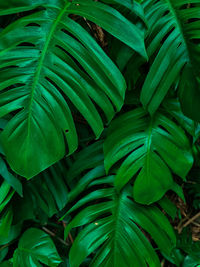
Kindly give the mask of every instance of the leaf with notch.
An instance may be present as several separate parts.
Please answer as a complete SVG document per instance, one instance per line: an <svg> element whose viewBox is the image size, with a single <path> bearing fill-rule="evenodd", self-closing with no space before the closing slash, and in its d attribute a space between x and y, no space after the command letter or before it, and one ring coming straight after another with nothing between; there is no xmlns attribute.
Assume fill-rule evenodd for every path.
<svg viewBox="0 0 200 267"><path fill-rule="evenodd" d="M150 234L160 249L170 255L171 250L175 245L175 236L172 227L167 219L158 207L152 205L148 207L139 204L133 201L131 197L132 192L130 184L119 193L113 188L114 177L113 175L106 176L102 160L96 160L92 168L88 167L82 169L80 173L76 172L76 165L84 166L84 154L92 161L93 155L88 154L88 149L95 152L97 159L97 155L101 156L103 153L102 148L102 144L99 142L92 145L80 152L70 169L69 172L77 181L75 186L72 190L70 200L74 201L74 205L69 210L66 215L73 215L65 230L65 238L73 227L82 227L73 244L69 255L71 267L78 267L88 255L95 252L95 256L89 266L103 266L107 267L114 266L134 267L149 266L154 267L160 266L159 260L153 248L141 230L141 227ZM80 194L84 195L81 199L77 199Z"/></svg>
<svg viewBox="0 0 200 267"><path fill-rule="evenodd" d="M29 266L34 267L38 267L43 266L41 263L48 265L46 266L54 267L58 266L61 262L61 260L57 252L54 244L50 237L47 234L40 230L35 228L30 228L23 234L19 242L18 247L15 251L14 253L13 260L13 267L25 267Z"/></svg>
<svg viewBox="0 0 200 267"><path fill-rule="evenodd" d="M117 68L101 48L82 26L70 18L70 14L81 14L95 22L99 23L109 32L136 50L145 46L141 35L136 42L139 32L133 24L126 19L117 11L107 5L91 1L77 2L49 0L24 3L20 1L19 5L14 4L0 12L4 15L16 12L24 11L35 7L36 4L44 9L21 18L11 24L0 33L0 83L1 96L0 101L0 118L13 111L17 114L9 121L1 135L1 139L8 162L15 172L27 178L31 178L63 157L66 153L70 154L74 152L78 145L78 139L71 107L75 107L88 123L97 137L101 134L103 127L103 120L97 107L98 105L105 115L107 122L111 120L117 110L119 111L123 103L126 85L123 77ZM110 28L110 24L118 26ZM90 5L93 7L91 11Z"/></svg>
<svg viewBox="0 0 200 267"><path fill-rule="evenodd" d="M105 160L105 166L107 173L114 164L119 163L114 170L116 173L115 185L118 190L121 190L126 183L135 176L135 180L133 188L133 196L136 201L143 204L149 204L158 200L170 189L177 191L177 186L173 180L172 172L184 179L191 168L193 163L193 158L189 141L183 130L168 118L160 113L156 113L152 119L141 107L134 110L126 113L125 113L112 122L108 134L107 138L104 144Z"/></svg>
<svg viewBox="0 0 200 267"><path fill-rule="evenodd" d="M184 114L194 120L200 121L199 109L200 95L200 80L199 76L200 54L200 34L199 30L200 16L200 6L198 0L159 0L144 0L143 5L149 27L146 40L147 49L147 53L150 59L150 69L145 80L141 93L141 101L151 114L154 114L167 94L168 91L178 85L179 96Z"/></svg>

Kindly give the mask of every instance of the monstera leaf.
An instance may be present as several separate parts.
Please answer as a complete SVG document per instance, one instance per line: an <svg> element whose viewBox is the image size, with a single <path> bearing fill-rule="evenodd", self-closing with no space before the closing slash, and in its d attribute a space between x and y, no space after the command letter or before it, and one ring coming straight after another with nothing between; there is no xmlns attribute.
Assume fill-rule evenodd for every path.
<svg viewBox="0 0 200 267"><path fill-rule="evenodd" d="M19 242L18 247L15 251L13 259L13 267L25 267L29 266L36 267L44 266L41 264L44 264L51 267L55 267L59 265L61 262L61 260L56 250L55 246L53 242L47 234L42 231L38 229L32 228L30 228L23 234Z"/></svg>
<svg viewBox="0 0 200 267"><path fill-rule="evenodd" d="M193 120L200 121L199 105L200 99L200 78L199 74L200 54L200 46L199 42L200 38L199 26L200 20L200 14L199 12L200 4L198 0L159 0L144 0L143 5L144 9L149 26L149 29L146 40L148 57L150 57L150 68L142 89L141 96L141 101L151 114L155 112L171 87L178 87L181 104L184 113Z"/></svg>
<svg viewBox="0 0 200 267"><path fill-rule="evenodd" d="M73 111L75 107L88 123L97 137L102 133L103 125L102 110L108 123L116 112L120 110L123 102L126 85L123 77L117 68L96 42L83 27L71 18L71 14L81 16L98 24L111 34L146 58L143 37L138 28L124 17L116 10L105 4L88 0L79 1L50 0L46 1L38 0L36 1L9 1L0 3L0 15L13 14L29 10L30 15L22 17L4 29L0 34L0 118L9 113L14 114L1 134L1 140L8 162L13 170L20 175L31 178L63 157L67 153L71 153L76 150L78 143L77 134L73 117Z"/></svg>
<svg viewBox="0 0 200 267"><path fill-rule="evenodd" d="M37 176L32 179L32 180L27 182L24 190L27 196L30 200L30 209L35 208L36 212L38 211L38 207L49 217L51 217L57 212L64 208L68 200L68 191L66 179L66 175L67 171L65 167L65 160L57 163L47 169ZM17 209L18 204L15 208ZM23 203L23 198L22 201Z"/></svg>
<svg viewBox="0 0 200 267"><path fill-rule="evenodd" d="M102 144L100 143L91 146L81 152L72 166L69 172L73 175L74 179L80 177L74 188L71 192L71 200L76 200L76 197L83 193L83 198L75 202L76 204L65 215L76 214L70 221L65 230L65 238L73 227L82 227L71 248L69 256L71 266L76 267L80 266L84 259L95 251L95 256L89 266L106 266L104 267L117 266L137 267L146 266L160 266L159 260L153 248L141 228L148 232L152 236L158 247L168 255L175 244L175 236L172 228L169 222L162 212L155 206L146 207L133 201L131 194L132 192L130 184L119 193L113 187L114 175L106 176L103 170L103 160L97 160L97 154L103 155ZM77 175L76 168L78 163L83 166L84 160L84 156L88 157L88 149L93 150L93 147L96 152L96 163L94 168L82 170ZM81 172L85 174L82 177ZM94 158L92 154L91 160Z"/></svg>
<svg viewBox="0 0 200 267"><path fill-rule="evenodd" d="M133 188L133 195L135 200L140 203L149 204L160 199L169 189L177 191L177 186L173 181L172 172L184 179L192 166L193 162L193 159L189 142L183 130L172 121L165 116L158 112L156 114L152 119L141 107L132 111L126 113L116 119L111 125L104 145L105 159L105 166L107 173L113 165L118 164L115 169L116 174L115 185L118 190L122 189L125 184L132 178L136 178Z"/></svg>

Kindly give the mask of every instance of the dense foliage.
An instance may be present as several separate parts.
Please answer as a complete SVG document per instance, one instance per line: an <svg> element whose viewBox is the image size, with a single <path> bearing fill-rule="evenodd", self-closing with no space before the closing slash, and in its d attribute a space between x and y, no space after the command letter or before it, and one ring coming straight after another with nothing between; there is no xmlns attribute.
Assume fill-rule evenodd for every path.
<svg viewBox="0 0 200 267"><path fill-rule="evenodd" d="M0 0L0 267L24 267L55 266L151 267L168 266L191 267L200 266L200 83L200 0L194 0L50 0Z"/></svg>

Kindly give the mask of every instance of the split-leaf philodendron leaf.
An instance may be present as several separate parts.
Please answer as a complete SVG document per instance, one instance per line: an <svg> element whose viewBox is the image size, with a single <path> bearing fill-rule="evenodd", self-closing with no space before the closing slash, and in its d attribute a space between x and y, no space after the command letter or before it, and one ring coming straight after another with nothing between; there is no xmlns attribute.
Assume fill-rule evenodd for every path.
<svg viewBox="0 0 200 267"><path fill-rule="evenodd" d="M162 114L157 112L155 116L151 118L142 108L138 108L138 109L128 112L119 117L111 123L107 138L104 145L105 159L105 166L107 173L112 166L119 162L116 170L115 187L119 190L134 177L133 195L135 200L143 204L149 204L158 200L170 189L176 191L177 186L175 184L173 180L172 172L184 179L191 168L193 163L193 157L189 141L183 130L179 127L171 120Z"/></svg>
<svg viewBox="0 0 200 267"><path fill-rule="evenodd" d="M70 175L74 179L80 177L71 192L70 199L72 202L80 193L84 196L75 203L66 215L76 212L76 216L71 220L65 230L65 236L66 238L70 230L75 227L85 226L80 232L74 242L70 251L69 258L72 267L76 267L80 266L84 259L96 250L95 256L90 266L103 266L107 267L114 266L132 267L149 266L154 267L161 266L158 258L141 229L142 228L152 236L160 250L170 255L172 249L175 245L176 239L173 230L164 214L155 206L146 207L133 201L131 186L129 185L123 189L120 193L113 188L115 177L112 175L106 176L103 164L103 160L99 158L103 155L102 142L92 145L88 148L80 152L76 160L69 170ZM84 161L86 156L92 164L77 171L77 165L84 166ZM102 200L96 204L97 199ZM86 173L82 177L81 173ZM87 154L90 150L91 154Z"/></svg>
<svg viewBox="0 0 200 267"><path fill-rule="evenodd" d="M1 139L8 162L14 171L23 176L31 178L60 159L67 153L72 154L78 146L78 139L73 116L72 105L79 111L91 127L95 135L99 137L103 129L103 122L97 106L104 112L107 121L111 120L114 115L122 106L126 87L124 78L117 68L102 49L83 27L70 17L71 14L80 15L98 24L111 34L145 57L144 39L138 28L113 8L102 3L97 3L88 0L80 1L42 1L36 0L33 5L31 0L26 3L14 1L13 7L5 3L0 3L0 15L11 14L28 10L38 7L40 9L29 16L24 16L12 23L0 33L0 117L15 111L15 115L10 119L1 135Z"/></svg>

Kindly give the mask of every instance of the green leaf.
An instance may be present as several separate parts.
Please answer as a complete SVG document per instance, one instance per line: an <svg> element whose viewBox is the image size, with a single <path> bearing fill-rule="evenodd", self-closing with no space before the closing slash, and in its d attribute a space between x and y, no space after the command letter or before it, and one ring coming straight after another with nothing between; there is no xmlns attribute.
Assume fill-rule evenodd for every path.
<svg viewBox="0 0 200 267"><path fill-rule="evenodd" d="M192 236L188 228L184 228L186 229L183 229L182 233L177 236L177 244L176 249L173 250L170 256L168 256L164 255L168 261L169 261L177 266L186 267L195 267L199 266L200 262L200 242L196 242L192 240Z"/></svg>
<svg viewBox="0 0 200 267"><path fill-rule="evenodd" d="M130 11L134 12L134 14L141 18L146 24L146 19L144 13L143 8L140 4L133 0L126 0L122 1L118 0L101 0L105 3L114 4L119 5L124 7Z"/></svg>
<svg viewBox="0 0 200 267"><path fill-rule="evenodd" d="M144 44L144 37L141 31L133 24L129 21L116 10L108 6L101 3L89 0L79 1L73 1L69 9L69 12L83 16L97 24L124 43L129 46L136 51L142 56L147 59L147 56ZM128 6L130 9L130 2Z"/></svg>
<svg viewBox="0 0 200 267"><path fill-rule="evenodd" d="M7 120L0 118L0 130L3 130L5 127L7 123ZM0 143L0 154L5 155L4 150L3 152L3 148L1 142Z"/></svg>
<svg viewBox="0 0 200 267"><path fill-rule="evenodd" d="M199 67L200 61L200 49L199 42L200 38L199 27L199 21L200 17L199 10L199 0L191 0L187 1L183 0L159 0L147 0L142 2L149 26L149 30L147 34L146 42L147 48L147 53L150 59L150 69L145 79L141 94L141 101L151 114L154 114L157 109L167 94L171 87L175 88L176 83L178 85L179 95L183 112L186 115L196 121L200 121L199 109L200 93Z"/></svg>
<svg viewBox="0 0 200 267"><path fill-rule="evenodd" d="M25 0L15 0L13 1L1 1L0 6L0 16L12 14L17 14L15 13L22 12L32 10L40 6L41 5L43 5L45 1L43 0L38 0L34 1L34 5L32 0L23 1ZM57 2L58 2L57 0L53 1L54 0L50 1L55 4Z"/></svg>
<svg viewBox="0 0 200 267"><path fill-rule="evenodd" d="M13 197L15 191L12 188L11 190L11 186L5 181L4 180L0 187L0 213L3 210L12 198L12 195Z"/></svg>
<svg viewBox="0 0 200 267"><path fill-rule="evenodd" d="M30 228L23 234L19 242L18 247L15 251L14 253L13 260L13 267L25 267L29 266L34 267L38 267L42 266L42 263L47 265L48 266L53 267L58 266L61 262L61 260L56 250L55 246L53 242L47 234L40 230L35 228Z"/></svg>
<svg viewBox="0 0 200 267"><path fill-rule="evenodd" d="M85 175L79 179L74 190L78 187L79 193L83 195L81 199L75 202L74 206L67 212L67 215L77 212L65 229L65 238L73 227L82 227L72 246L69 256L71 267L79 267L85 258L94 252L95 254L90 266L103 266L107 267L114 266L133 266L134 261L134 267L147 266L160 266L159 260L153 248L141 230L141 227L150 234L160 249L169 255L172 249L175 245L175 236L173 230L164 214L154 205L147 207L137 203L132 200L131 195L132 194L130 185L119 193L115 191L113 186L114 176L105 176L105 171L104 174L96 172L91 175L92 169L84 170ZM85 151L80 152L79 164L85 160L82 157ZM103 161L96 164L96 168L104 165ZM102 155L102 148L99 146L99 155ZM73 164L69 173L74 173ZM96 150L96 144L89 147ZM85 177L92 177L86 180ZM77 161L75 161L74 165L77 165Z"/></svg>
<svg viewBox="0 0 200 267"><path fill-rule="evenodd" d="M52 166L34 178L30 181L26 183L24 190L27 196L30 200L29 205L30 203L30 209L33 208L37 214L38 206L48 217L52 217L56 213L64 208L68 200L68 190L67 186L66 177L67 168L65 167L66 161L64 160L57 163Z"/></svg>
<svg viewBox="0 0 200 267"><path fill-rule="evenodd" d="M176 216L177 211L177 207L175 205L171 200L164 196L163 198L158 201L158 203L170 217L174 220Z"/></svg>
<svg viewBox="0 0 200 267"><path fill-rule="evenodd" d="M2 147L2 143L0 141L0 177L1 175L3 179L7 181L7 183L11 185L16 192L21 196L23 195L22 190L22 186L20 180L16 178L14 174L13 174L8 170L7 165L2 156L1 155L1 154L4 155L4 152ZM5 127L8 121L4 119L0 119L0 131L2 128L2 131Z"/></svg>
<svg viewBox="0 0 200 267"><path fill-rule="evenodd" d="M22 186L20 181L10 172L9 171L7 167L5 162L4 161L1 157L0 155L0 175L8 182L6 183L10 184L13 188L21 197L23 195L22 190Z"/></svg>
<svg viewBox="0 0 200 267"><path fill-rule="evenodd" d="M200 134L200 124L192 120L183 114L182 110L181 109L180 102L177 100L179 99L165 99L167 100L163 102L163 105L165 109L165 111L172 115L176 120L178 124L180 124L182 128L186 130L192 137L193 135L193 140L195 143Z"/></svg>
<svg viewBox="0 0 200 267"><path fill-rule="evenodd" d="M68 2L56 1L36 1L34 5L30 0L27 4L22 1L13 3L8 10L4 9L2 15L33 9L37 6L43 6L45 9L19 19L0 32L0 89L1 93L0 100L0 117L15 111L15 114L10 120L1 134L1 141L9 164L15 172L27 178L31 178L62 158L66 153L70 154L74 152L78 145L78 139L72 112L75 107L88 123L97 137L102 133L104 116L109 123L116 111L120 110L123 103L126 85L123 77L120 72L103 50L82 26L70 18L69 14L79 12L93 21L99 22L103 15L102 26L115 36L129 45L143 48L142 36L137 38L140 34L139 30L119 13L112 8L103 4L86 1L83 7ZM91 11L88 5L92 5L95 15L90 18ZM111 23L117 26L109 28Z"/></svg>
<svg viewBox="0 0 200 267"><path fill-rule="evenodd" d="M8 261L3 261L5 262L0 263L0 267L13 267L13 266L12 262Z"/></svg>
<svg viewBox="0 0 200 267"><path fill-rule="evenodd" d="M9 234L13 218L13 214L12 210L8 210L8 211L2 218L1 216L0 227L0 238L4 237L7 238Z"/></svg>
<svg viewBox="0 0 200 267"><path fill-rule="evenodd" d="M68 201L68 183L66 175L67 171L67 163L65 159L55 164L35 177L29 181L25 181L23 185L24 193L23 198L16 196L12 206L14 213L15 222L21 223L27 220L36 220L43 224L47 223L48 219L53 217L55 215L65 207ZM20 213L15 211L20 210Z"/></svg>
<svg viewBox="0 0 200 267"><path fill-rule="evenodd" d="M143 204L150 204L160 199L169 189L173 190L174 184L172 174L172 172L184 179L191 168L193 163L193 159L190 144L183 130L172 121L160 113L156 113L153 118L149 117L147 113L141 108L139 108L126 113L119 117L111 123L107 138L104 145L105 159L105 166L107 173L114 164L116 166L116 173L115 185L118 190L121 190L128 181L134 177L133 196L136 201ZM118 163L117 167L115 164Z"/></svg>
<svg viewBox="0 0 200 267"><path fill-rule="evenodd" d="M8 226L5 226L9 231L7 236L5 235L0 235L0 245L4 247L4 246L8 246L10 248L8 245L9 244L16 240L19 236L21 234L22 224L23 223L17 223L19 224L11 225L10 224L9 229L8 228ZM12 210L13 215L15 218L15 214L16 214L14 210ZM11 223L11 220L8 220L9 224ZM14 223L13 220L12 223Z"/></svg>
<svg viewBox="0 0 200 267"><path fill-rule="evenodd" d="M6 256L8 252L8 247L3 247L5 248L0 249L0 261L1 263ZM0 262L0 266L3 266L1 264Z"/></svg>

